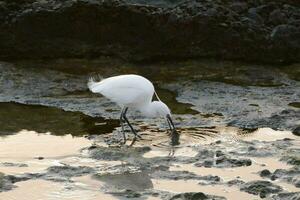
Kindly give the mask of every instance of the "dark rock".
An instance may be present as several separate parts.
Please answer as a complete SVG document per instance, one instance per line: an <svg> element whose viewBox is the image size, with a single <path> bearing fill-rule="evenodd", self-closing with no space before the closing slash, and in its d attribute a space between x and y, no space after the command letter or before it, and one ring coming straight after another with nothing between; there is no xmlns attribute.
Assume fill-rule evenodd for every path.
<svg viewBox="0 0 300 200"><path fill-rule="evenodd" d="M65 0L67 1L24 1L24 3L17 3L13 1L6 1L0 4L0 20L0 52L1 58L45 58L68 57L96 57L110 55L133 61L141 61L196 57L215 57L279 63L284 62L299 62L299 34L291 31L298 29L296 25L291 28L273 28L276 24L287 22L295 24L300 11L294 2L279 3L260 1L249 1L238 2L233 0L227 1L190 1L186 0L180 1L144 1L133 4L131 0L101 1L88 0L82 1ZM274 29L270 37L269 30ZM284 24L279 26L292 26ZM263 23L270 20L271 23Z"/></svg>
<svg viewBox="0 0 300 200"><path fill-rule="evenodd" d="M246 11L247 9L248 11L248 4L245 2L233 2L230 6L230 8L234 11L238 13L242 13Z"/></svg>
<svg viewBox="0 0 300 200"><path fill-rule="evenodd" d="M295 128L292 132L294 135L300 136L300 126L299 126Z"/></svg>
<svg viewBox="0 0 300 200"><path fill-rule="evenodd" d="M299 28L295 27L295 26L283 24L284 25L279 25L274 28L271 34L271 38L274 40L283 40L288 37L293 36L294 36L294 40L299 34ZM300 44L296 44L294 45L298 45ZM289 41L292 42L294 41ZM291 39L293 39L292 37Z"/></svg>
<svg viewBox="0 0 300 200"><path fill-rule="evenodd" d="M275 9L277 10L272 11L269 16L269 22L276 25L283 24L285 24L287 22L287 18L285 14L279 9Z"/></svg>
<svg viewBox="0 0 300 200"><path fill-rule="evenodd" d="M268 181L250 181L252 182L248 182L241 186L240 190L243 191L247 192L251 194L259 195L263 198L270 194L274 193L278 193L282 191L282 188L279 186L272 183Z"/></svg>
<svg viewBox="0 0 300 200"><path fill-rule="evenodd" d="M225 200L226 198L218 196L208 195L205 194L201 192L196 192L198 193L192 192L188 192L190 193L184 193L175 195L168 200Z"/></svg>
<svg viewBox="0 0 300 200"><path fill-rule="evenodd" d="M272 174L271 173L269 170L265 169L261 171L260 174L261 177L268 177Z"/></svg>
<svg viewBox="0 0 300 200"><path fill-rule="evenodd" d="M257 8L250 8L248 11L248 17L258 23L263 23L264 20L263 19L257 11Z"/></svg>

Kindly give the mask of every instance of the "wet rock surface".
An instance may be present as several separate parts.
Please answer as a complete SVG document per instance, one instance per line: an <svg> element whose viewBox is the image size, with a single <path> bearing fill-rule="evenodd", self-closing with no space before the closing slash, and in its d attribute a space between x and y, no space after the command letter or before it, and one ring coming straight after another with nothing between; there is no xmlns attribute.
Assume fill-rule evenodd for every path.
<svg viewBox="0 0 300 200"><path fill-rule="evenodd" d="M102 55L108 55L134 61L160 60L165 59L199 57L212 57L276 63L289 62L299 62L300 56L299 52L300 48L299 3L295 1L244 1L238 2L231 0L227 1L165 0L158 1L108 0L103 1L93 0L68 0L64 1L46 0L44 1L1 1L0 11L0 54L2 58L17 58L98 57Z"/></svg>

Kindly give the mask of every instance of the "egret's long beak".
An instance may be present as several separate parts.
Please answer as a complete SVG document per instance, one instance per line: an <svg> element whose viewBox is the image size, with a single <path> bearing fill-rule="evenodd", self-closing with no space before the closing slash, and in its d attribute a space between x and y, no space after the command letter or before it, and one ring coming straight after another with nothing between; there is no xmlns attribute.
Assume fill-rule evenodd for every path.
<svg viewBox="0 0 300 200"><path fill-rule="evenodd" d="M178 132L177 132L171 117L169 114L166 116L167 120L171 133L171 145L177 145L181 144L179 142L179 136Z"/></svg>

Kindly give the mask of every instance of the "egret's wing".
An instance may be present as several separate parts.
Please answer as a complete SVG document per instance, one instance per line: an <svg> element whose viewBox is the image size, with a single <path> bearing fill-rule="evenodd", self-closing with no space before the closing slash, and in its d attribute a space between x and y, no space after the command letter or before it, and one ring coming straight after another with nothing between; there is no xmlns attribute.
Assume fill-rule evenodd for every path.
<svg viewBox="0 0 300 200"><path fill-rule="evenodd" d="M139 104L143 103L148 102L152 99L152 97L154 90L153 84L145 79L138 76L132 75L120 75L122 76L111 77L103 80L97 83L92 77L88 82L88 86L91 91L95 93L100 93L114 102L120 105L130 105Z"/></svg>
<svg viewBox="0 0 300 200"><path fill-rule="evenodd" d="M104 90L100 93L112 101L120 105L130 105L139 104L145 102L148 95L146 94L144 90L137 88L123 87L119 87L117 88Z"/></svg>

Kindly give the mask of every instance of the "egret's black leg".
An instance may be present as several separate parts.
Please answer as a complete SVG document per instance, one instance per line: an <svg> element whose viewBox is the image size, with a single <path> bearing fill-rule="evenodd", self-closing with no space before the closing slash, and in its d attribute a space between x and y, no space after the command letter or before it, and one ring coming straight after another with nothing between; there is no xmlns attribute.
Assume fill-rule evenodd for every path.
<svg viewBox="0 0 300 200"><path fill-rule="evenodd" d="M169 121L169 119L167 119L167 122L169 126L169 130L170 129L172 135L172 133L173 129Z"/></svg>
<svg viewBox="0 0 300 200"><path fill-rule="evenodd" d="M123 125L124 122L123 115L125 108L123 108L121 112L120 118L120 122L122 130L123 138L124 142L123 140L124 145L126 142L126 138L124 128L124 123Z"/></svg>
<svg viewBox="0 0 300 200"><path fill-rule="evenodd" d="M126 112L127 114L128 107L126 107L123 113L123 118L127 123L131 130L134 135L134 138L131 144L129 145L132 146L134 144L137 139L137 137L141 138L136 132L130 123L127 117L126 116Z"/></svg>

